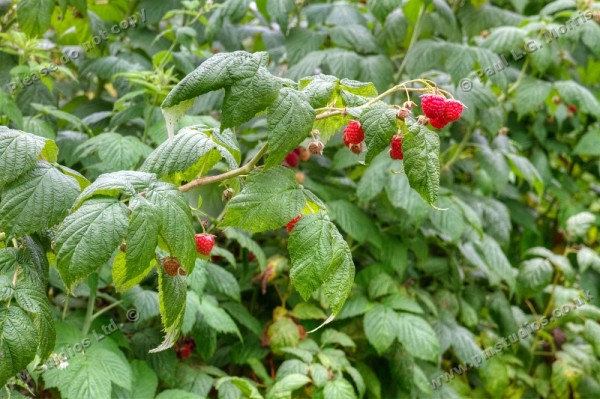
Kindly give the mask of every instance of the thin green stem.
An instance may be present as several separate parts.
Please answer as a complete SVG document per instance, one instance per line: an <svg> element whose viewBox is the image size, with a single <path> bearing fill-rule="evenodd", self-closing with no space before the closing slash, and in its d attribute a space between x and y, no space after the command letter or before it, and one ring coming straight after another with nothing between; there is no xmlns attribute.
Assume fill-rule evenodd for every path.
<svg viewBox="0 0 600 399"><path fill-rule="evenodd" d="M83 335L86 336L88 333L92 324L95 305L95 300L97 295L98 277L98 273L93 273L88 279L88 283L90 290L90 295L88 299L86 314L82 330Z"/></svg>
<svg viewBox="0 0 600 399"><path fill-rule="evenodd" d="M453 164L458 160L464 148L468 143L475 129L470 129L465 135L462 140L459 144L455 152L451 158L443 167L443 170L447 171L450 167Z"/></svg>
<svg viewBox="0 0 600 399"><path fill-rule="evenodd" d="M121 300L118 301L113 303L105 307L94 314L92 316L92 320L94 320L103 314L112 309L120 305L123 301Z"/></svg>
<svg viewBox="0 0 600 399"><path fill-rule="evenodd" d="M397 75L397 79L400 79L406 65L408 59L408 55L416 42L420 33L421 28L425 9L425 4L422 4L419 11L411 39L404 58L398 70Z"/></svg>

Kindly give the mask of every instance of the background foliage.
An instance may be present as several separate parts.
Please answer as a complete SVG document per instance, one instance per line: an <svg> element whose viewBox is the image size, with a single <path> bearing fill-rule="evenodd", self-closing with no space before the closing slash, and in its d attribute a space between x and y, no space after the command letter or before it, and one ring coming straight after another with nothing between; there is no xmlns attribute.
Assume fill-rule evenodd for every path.
<svg viewBox="0 0 600 399"><path fill-rule="evenodd" d="M362 2L273 0L163 1L0 0L0 125L0 188L0 380L2 397L127 398L482 398L600 398L600 262L598 234L600 202L600 3L589 1L457 1L371 0ZM430 79L467 106L460 121L437 131L394 120L385 104L368 102L397 83L418 78ZM480 354L484 349L577 298L586 302L489 359L433 389L431 381ZM294 168L277 166L298 144L308 145L311 130L318 128L325 151ZM340 132L350 119L360 119L366 131L369 152L356 156L343 146ZM390 160L386 145L397 127L409 136L405 162ZM192 236L205 228L218 237L211 257L197 256ZM182 192L176 187L198 176L213 176L233 170L240 174ZM157 263L167 255L178 257L183 271L173 278ZM264 142L270 145L261 170L243 166L260 159ZM316 116L329 106L349 109L327 119ZM402 105L407 94L399 89L384 100ZM306 214L288 236L284 224L300 213ZM440 168L438 176L422 179L428 168ZM331 323L309 334L332 314L338 315Z"/></svg>

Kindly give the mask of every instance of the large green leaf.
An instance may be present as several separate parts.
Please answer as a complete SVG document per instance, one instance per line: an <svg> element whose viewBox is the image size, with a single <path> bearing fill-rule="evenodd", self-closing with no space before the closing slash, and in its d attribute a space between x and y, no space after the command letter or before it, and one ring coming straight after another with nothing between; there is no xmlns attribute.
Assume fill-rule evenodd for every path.
<svg viewBox="0 0 600 399"><path fill-rule="evenodd" d="M377 351L381 355L389 348L397 337L398 325L398 316L393 309L381 304L376 304L364 315L364 326L365 334L369 342Z"/></svg>
<svg viewBox="0 0 600 399"><path fill-rule="evenodd" d="M352 288L355 270L349 247L335 227L323 212L316 214L304 215L298 222L290 234L288 245L292 266L290 273L292 283L305 300L309 298L311 294L321 286L324 294L334 315L339 313Z"/></svg>
<svg viewBox="0 0 600 399"><path fill-rule="evenodd" d="M236 82L225 89L225 95L222 107L221 129L229 128L238 126L250 120L258 113L264 110L276 100L280 87L280 82L264 67L258 66L252 75Z"/></svg>
<svg viewBox="0 0 600 399"><path fill-rule="evenodd" d="M112 132L107 132L93 137L80 145L77 149L80 158L85 158L92 154L97 154L102 162L100 166L101 170L109 172L121 170L134 169L142 159L152 151L152 148L143 143L135 136L124 136L120 134Z"/></svg>
<svg viewBox="0 0 600 399"><path fill-rule="evenodd" d="M225 217L221 225L226 226L238 226L253 233L281 227L300 214L306 205L306 192L296 183L293 170L282 167L274 167L267 170L256 170L250 174L242 191L227 204Z"/></svg>
<svg viewBox="0 0 600 399"><path fill-rule="evenodd" d="M172 139L164 142L150 154L142 166L141 170L154 173L161 177L171 177L177 183L183 180L190 180L198 176L205 175L223 157L231 169L238 166L237 160L229 149L219 143L218 138L222 135L231 136L232 132L228 130L221 133L216 129L209 129L202 125L185 127Z"/></svg>
<svg viewBox="0 0 600 399"><path fill-rule="evenodd" d="M267 161L267 166L273 166L281 163L287 154L299 145L310 134L316 113L308 101L304 93L288 88L284 88L280 90L279 95L273 104L269 107L267 117L269 152L269 157Z"/></svg>
<svg viewBox="0 0 600 399"><path fill-rule="evenodd" d="M131 288L137 284L144 278L154 265L152 261L155 259L155 250L158 243L158 236L161 225L159 212L155 206L142 197L136 196L130 200L131 215L129 221L126 235L125 262L115 260L113 267L113 280L116 286L119 291L125 291Z"/></svg>
<svg viewBox="0 0 600 399"><path fill-rule="evenodd" d="M58 149L54 141L50 140L31 134L16 130L8 129L4 126L0 126L0 185L6 184L34 168L38 159L44 159L50 162L55 162Z"/></svg>
<svg viewBox="0 0 600 399"><path fill-rule="evenodd" d="M378 103L364 110L361 114L360 119L365 135L365 141L367 145L367 152L365 160L369 162L379 153L389 145L392 137L397 132L397 126L396 111L390 108L384 103Z"/></svg>
<svg viewBox="0 0 600 399"><path fill-rule="evenodd" d="M162 104L162 108L169 108L203 94L229 86L238 80L244 79L255 75L257 69L261 63L265 62L265 53L252 54L238 50L237 52L216 54L202 63L199 67L189 74L173 88Z"/></svg>
<svg viewBox="0 0 600 399"><path fill-rule="evenodd" d="M38 161L32 170L6 186L2 193L2 200L0 204L0 224L8 233L19 236L43 230L53 226L62 220L67 214L79 194L80 187L76 179L66 175L46 161Z"/></svg>
<svg viewBox="0 0 600 399"><path fill-rule="evenodd" d="M14 288L14 298L22 309L28 312L31 316L35 325L39 341L38 344L38 353L41 359L47 358L53 350L56 336L50 302L44 289L33 285L27 282L20 282Z"/></svg>
<svg viewBox="0 0 600 399"><path fill-rule="evenodd" d="M120 349L109 337L104 337L100 340L94 335L85 337L73 326L57 323L57 336L61 338L57 343L55 351L59 353L75 353L75 356L68 356L68 360L59 367L53 361L49 361L50 367L43 374L45 386L49 388L57 388L64 399L94 398L101 399L111 399L112 384L129 391L132 389L132 375L130 366ZM84 351L78 352L65 350L68 345L72 347L79 345L84 346Z"/></svg>
<svg viewBox="0 0 600 399"><path fill-rule="evenodd" d="M398 325L397 335L398 339L412 356L425 360L437 362L440 351L440 346L437 335L430 325L423 318L409 314L402 313L398 315L397 327Z"/></svg>
<svg viewBox="0 0 600 399"><path fill-rule="evenodd" d="M31 36L41 36L47 31L51 24L51 18L54 8L55 0L23 0L18 2L17 11L17 17L19 24L19 28Z"/></svg>
<svg viewBox="0 0 600 399"><path fill-rule="evenodd" d="M160 220L159 245L173 256L178 258L182 268L189 273L193 270L196 257L196 248L194 240L194 231L192 223L192 214L186 198L177 188L171 184L161 182L157 182L150 185L146 195L149 202L153 204L158 211Z"/></svg>
<svg viewBox="0 0 600 399"><path fill-rule="evenodd" d="M0 309L0 384L3 385L13 376L19 372L29 364L35 357L39 336L33 321L22 309L14 306L6 307L2 306Z"/></svg>
<svg viewBox="0 0 600 399"><path fill-rule="evenodd" d="M430 204L434 204L438 197L440 173L440 163L439 159L440 143L438 134L431 131L421 124L415 123L409 127L409 130L403 139L404 167L411 187L420 194L423 199Z"/></svg>
<svg viewBox="0 0 600 399"><path fill-rule="evenodd" d="M294 0L267 0L267 6L268 14L279 24L282 31L285 32L287 31L289 16L290 13L296 9L296 5Z"/></svg>
<svg viewBox="0 0 600 399"><path fill-rule="evenodd" d="M186 277L179 274L172 276L168 275L162 267L158 267L159 299L161 319L165 334L163 341L159 346L149 351L154 353L169 349L177 340L183 323L186 305L187 286Z"/></svg>
<svg viewBox="0 0 600 399"><path fill-rule="evenodd" d="M129 217L129 211L125 205L114 198L94 198L87 201L72 214L67 217L59 227L56 238L57 254L57 267L68 289L73 289L75 284L85 278L109 260L115 250L122 241L126 233Z"/></svg>

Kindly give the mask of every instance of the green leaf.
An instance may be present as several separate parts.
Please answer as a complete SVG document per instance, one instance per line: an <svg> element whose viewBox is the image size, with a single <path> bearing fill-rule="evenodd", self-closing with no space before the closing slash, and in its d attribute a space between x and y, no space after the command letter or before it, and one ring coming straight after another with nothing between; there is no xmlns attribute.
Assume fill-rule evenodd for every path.
<svg viewBox="0 0 600 399"><path fill-rule="evenodd" d="M304 215L298 222L290 234L288 245L292 266L290 273L292 283L305 300L309 298L312 293L322 285L323 292L328 301L333 314L337 315L341 309L352 288L354 276L354 266L349 247L335 227L328 219L323 212L316 214Z"/></svg>
<svg viewBox="0 0 600 399"><path fill-rule="evenodd" d="M152 204L142 197L136 196L130 200L131 215L127 229L126 240L125 263L119 263L115 262L113 266L113 280L118 291L125 291L131 288L140 282L154 266L155 250L158 243L158 235L160 227L160 216L158 211Z"/></svg>
<svg viewBox="0 0 600 399"><path fill-rule="evenodd" d="M374 55L370 56L362 57L360 65L361 69L358 79L367 82L373 82L378 90L383 91L393 84L393 80L395 68L394 64L384 55Z"/></svg>
<svg viewBox="0 0 600 399"><path fill-rule="evenodd" d="M10 182L34 168L38 159L45 159L50 162L55 162L58 149L54 142L32 134L10 129L0 126L0 185Z"/></svg>
<svg viewBox="0 0 600 399"><path fill-rule="evenodd" d="M290 31L285 44L286 52L290 65L303 64L309 64L303 66L309 70L305 73L301 70L291 74L299 78L313 74L316 67L318 67L322 59L321 54L316 51L325 43L326 36L323 32L315 31L311 29L299 27L293 27ZM307 57L308 53L313 53L313 57ZM293 66L290 71L295 68Z"/></svg>
<svg viewBox="0 0 600 399"><path fill-rule="evenodd" d="M133 360L130 364L132 371L132 385L131 398L140 399L153 399L155 396L156 390L158 386L158 379L155 373L146 362L139 360Z"/></svg>
<svg viewBox="0 0 600 399"><path fill-rule="evenodd" d="M587 113L591 114L597 117L600 117L600 103L592 93L585 87L573 81L557 81L553 83L560 95L566 103L575 105L580 109Z"/></svg>
<svg viewBox="0 0 600 399"><path fill-rule="evenodd" d="M592 128L580 138L577 144L574 149L574 153L579 155L596 156L600 156L600 128L594 129Z"/></svg>
<svg viewBox="0 0 600 399"><path fill-rule="evenodd" d="M47 358L51 353L54 347L56 336L50 302L44 289L31 285L30 283L20 282L14 288L14 297L20 307L31 315L39 338L38 347L38 354L42 360Z"/></svg>
<svg viewBox="0 0 600 399"><path fill-rule="evenodd" d="M371 218L360 209L348 201L342 200L330 202L328 204L331 215L331 219L352 237L361 243L370 242L379 247L381 238L379 231Z"/></svg>
<svg viewBox="0 0 600 399"><path fill-rule="evenodd" d="M306 195L301 187L296 183L294 172L288 168L280 167L274 167L263 171L259 170L254 170L246 180L246 184L242 191L227 203L225 217L222 223L223 226L237 226L251 232L259 232L278 228L286 224L295 217L300 214L306 205Z"/></svg>
<svg viewBox="0 0 600 399"><path fill-rule="evenodd" d="M441 197L437 205L444 210L429 209L429 218L433 225L442 235L448 237L453 242L457 242L461 236L466 227L462 213L458 204L449 197Z"/></svg>
<svg viewBox="0 0 600 399"><path fill-rule="evenodd" d="M26 367L35 357L39 336L33 321L23 310L15 306L5 307L3 306L0 310L0 384L5 385L9 379Z"/></svg>
<svg viewBox="0 0 600 399"><path fill-rule="evenodd" d="M221 129L239 126L250 120L258 113L264 110L276 100L280 87L279 81L265 68L260 65L251 76L235 82L232 86L226 88L222 109Z"/></svg>
<svg viewBox="0 0 600 399"><path fill-rule="evenodd" d="M235 377L221 377L215 385L215 389L219 390L223 383L228 382L232 384L240 390L244 398L253 399L263 399L263 396L259 392L253 381L245 378Z"/></svg>
<svg viewBox="0 0 600 399"><path fill-rule="evenodd" d="M338 85L338 79L335 77L327 75L317 75L317 76L305 78L299 81L299 87L304 94L306 95L311 106L315 108L324 107L332 101Z"/></svg>
<svg viewBox="0 0 600 399"><path fill-rule="evenodd" d="M235 333L241 340L242 338L237 326L233 320L226 311L221 308L215 298L208 295L202 297L200 305L199 312L203 317L204 321L213 329L221 333Z"/></svg>
<svg viewBox="0 0 600 399"><path fill-rule="evenodd" d="M436 333L424 319L408 314L402 313L398 315L397 327L398 325L397 335L398 339L404 346L411 355L420 359L437 362L440 351L440 345Z"/></svg>
<svg viewBox="0 0 600 399"><path fill-rule="evenodd" d="M280 90L278 98L275 101L268 109L267 118L269 153L269 157L267 161L267 166L274 166L280 164L288 153L298 146L310 134L316 113L303 93L289 88L284 88Z"/></svg>
<svg viewBox="0 0 600 399"><path fill-rule="evenodd" d="M197 68L189 74L174 87L161 105L162 108L171 108L183 102L194 98L200 95L229 86L233 85L236 81L248 78L255 75L258 68L264 61L264 53L251 54L243 51L216 54L205 61Z"/></svg>
<svg viewBox="0 0 600 399"><path fill-rule="evenodd" d="M519 90L515 91L515 96L514 101L515 107L520 117L521 116L533 112L543 104L552 91L552 85L549 83L538 79L526 78L521 83L519 86Z"/></svg>
<svg viewBox="0 0 600 399"><path fill-rule="evenodd" d="M133 169L138 165L139 161L152 152L152 148L143 143L136 136L124 136L120 134L111 132L107 132L93 137L80 145L77 149L80 158L85 158L92 154L96 153L103 163L102 168L103 171L115 171Z"/></svg>
<svg viewBox="0 0 600 399"><path fill-rule="evenodd" d="M168 389L159 393L156 397L156 399L203 399L203 397L194 393L189 392L181 389Z"/></svg>
<svg viewBox="0 0 600 399"><path fill-rule="evenodd" d="M341 378L336 379L328 381L325 385L323 392L324 399L357 399L356 393L353 386L346 380Z"/></svg>
<svg viewBox="0 0 600 399"><path fill-rule="evenodd" d="M124 204L113 198L95 198L87 201L76 211L67 217L59 227L56 237L57 257L57 267L65 284L69 290L73 289L75 284L82 280L108 261L125 236L130 212Z"/></svg>
<svg viewBox="0 0 600 399"><path fill-rule="evenodd" d="M311 382L311 378L307 377L306 375L300 374L289 374L282 378L273 385L266 395L266 399L273 399L285 397L291 397L293 392L294 391L306 385Z"/></svg>
<svg viewBox="0 0 600 399"><path fill-rule="evenodd" d="M403 142L404 166L409 183L412 188L420 194L423 199L431 205L437 201L439 188L440 170L440 163L439 159L440 143L438 134L431 131L421 124L414 123L409 129L409 133L404 136Z"/></svg>
<svg viewBox="0 0 600 399"><path fill-rule="evenodd" d="M170 348L176 341L180 333L185 313L187 289L186 277L179 274L175 276L169 276L162 267L158 267L159 300L161 319L165 334L163 341L159 346L151 350L150 353L156 353Z"/></svg>
<svg viewBox="0 0 600 399"><path fill-rule="evenodd" d="M192 214L186 198L184 194L171 184L161 182L157 182L150 185L149 189L146 193L146 197L151 204L158 210L160 218L159 245L173 256L178 258L182 268L190 274L193 269L196 257L196 248L194 238L194 230L192 224Z"/></svg>
<svg viewBox="0 0 600 399"><path fill-rule="evenodd" d="M482 44L482 46L487 48L498 54L506 53L522 47L523 42L526 35L527 31L523 29L510 26L503 26L492 30L492 31Z"/></svg>
<svg viewBox="0 0 600 399"><path fill-rule="evenodd" d="M237 241L239 245L255 255L260 268L262 270L266 269L267 261L265 253L261 246L255 241L251 238L249 234L240 229L233 228L229 228L223 231L227 238Z"/></svg>
<svg viewBox="0 0 600 399"><path fill-rule="evenodd" d="M379 47L371 33L367 28L361 25L339 25L329 29L329 35L332 41L342 48L347 48L356 52L365 54L378 52Z"/></svg>
<svg viewBox="0 0 600 399"><path fill-rule="evenodd" d="M73 326L57 323L57 335L61 341L54 350L58 353L65 352L67 345L86 344L84 351L69 357L66 363L61 364L62 368L57 367L56 363L50 361L50 368L43 373L45 386L49 388L56 388L60 391L61 397L68 399L83 398L111 399L111 388L113 384L131 392L132 387L131 383L132 375L130 366L122 352L112 340L106 337L100 340L91 336L85 337Z"/></svg>
<svg viewBox="0 0 600 399"><path fill-rule="evenodd" d="M156 175L148 173L133 171L121 171L117 172L107 173L101 175L90 185L83 190L77 199L74 207L78 206L84 201L95 196L106 196L117 197L121 195L128 196L134 196L136 192L146 190L152 182L156 182Z"/></svg>
<svg viewBox="0 0 600 399"><path fill-rule="evenodd" d="M23 0L18 2L17 11L17 17L20 29L30 36L41 36L47 31L51 24L51 18L54 8L55 0Z"/></svg>
<svg viewBox="0 0 600 399"><path fill-rule="evenodd" d="M360 121L365 134L365 140L368 149L365 160L369 163L379 153L385 149L390 143L392 136L397 132L397 124L396 113L394 109L390 109L387 104L379 102L361 112Z"/></svg>
<svg viewBox="0 0 600 399"><path fill-rule="evenodd" d="M295 10L296 6L294 0L267 0L267 10L269 15L278 23L280 27L282 32L286 32L288 26L289 14Z"/></svg>
<svg viewBox="0 0 600 399"><path fill-rule="evenodd" d="M551 282L554 271L551 264L547 259L539 258L535 258L522 262L517 281L520 292L526 297L531 297L536 295L543 291L546 286Z"/></svg>
<svg viewBox="0 0 600 399"><path fill-rule="evenodd" d="M210 129L201 125L184 127L173 139L164 142L148 156L141 168L142 171L155 173L160 177L170 177L175 182L188 181L208 173L220 159L224 158L230 168L235 168L239 165L230 150L217 141L220 136L226 137L233 134L228 129L219 134L218 129Z"/></svg>
<svg viewBox="0 0 600 399"><path fill-rule="evenodd" d="M393 309L381 304L376 304L364 315L364 328L366 337L369 342L377 351L381 355L391 346L397 336L398 326L398 316Z"/></svg>
<svg viewBox="0 0 600 399"><path fill-rule="evenodd" d="M64 174L57 168L45 161L38 161L32 170L6 186L3 191L0 206L0 224L9 234L20 236L50 228L62 220L67 214L79 194L80 188L77 180Z"/></svg>
<svg viewBox="0 0 600 399"><path fill-rule="evenodd" d="M514 154L506 154L507 159L508 158L512 171L518 176L524 179L533 187L539 197L542 195L544 190L544 183L538 171L532 163L525 157Z"/></svg>
<svg viewBox="0 0 600 399"><path fill-rule="evenodd" d="M402 5L402 0L372 0L367 3L368 9L380 22L384 22L387 16L396 8Z"/></svg>

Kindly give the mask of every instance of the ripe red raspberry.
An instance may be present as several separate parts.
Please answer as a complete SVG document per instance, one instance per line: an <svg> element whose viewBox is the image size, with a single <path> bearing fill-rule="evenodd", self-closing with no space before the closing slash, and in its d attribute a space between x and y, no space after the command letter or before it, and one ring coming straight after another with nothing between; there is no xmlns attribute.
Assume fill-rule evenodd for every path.
<svg viewBox="0 0 600 399"><path fill-rule="evenodd" d="M286 227L287 232L290 233L302 216L303 215L298 215L287 224Z"/></svg>
<svg viewBox="0 0 600 399"><path fill-rule="evenodd" d="M443 116L445 112L445 99L442 95L426 94L421 97L421 105L423 112L428 118L433 119L439 118Z"/></svg>
<svg viewBox="0 0 600 399"><path fill-rule="evenodd" d="M363 142L364 138L364 133L362 128L359 122L355 121L351 121L346 127L343 134L343 139L345 146L349 147L353 144L359 144Z"/></svg>
<svg viewBox="0 0 600 399"><path fill-rule="evenodd" d="M289 166L292 167L296 167L298 164L300 160L300 158L298 154L294 150L286 155L285 159L285 163Z"/></svg>
<svg viewBox="0 0 600 399"><path fill-rule="evenodd" d="M431 125L435 128L441 129L441 128L445 127L448 123L448 122L443 116L440 118L431 118L429 121Z"/></svg>
<svg viewBox="0 0 600 399"><path fill-rule="evenodd" d="M195 238L196 248L198 252L204 255L209 255L213 248L215 243L215 236L205 233L201 234L196 234L194 238Z"/></svg>
<svg viewBox="0 0 600 399"><path fill-rule="evenodd" d="M394 135L391 140L391 146L390 155L392 159L402 160L403 158L402 143L402 136L400 135Z"/></svg>
<svg viewBox="0 0 600 399"><path fill-rule="evenodd" d="M175 276L179 274L180 267L180 263L178 259L175 257L164 257L162 260L162 264L165 271L169 276Z"/></svg>
<svg viewBox="0 0 600 399"><path fill-rule="evenodd" d="M459 119L463 110L463 104L459 101L451 99L452 100L446 100L445 105L444 119L449 122L453 122Z"/></svg>
<svg viewBox="0 0 600 399"><path fill-rule="evenodd" d="M572 112L572 113L576 113L577 111L577 107L573 105L569 105L568 108L568 110Z"/></svg>

